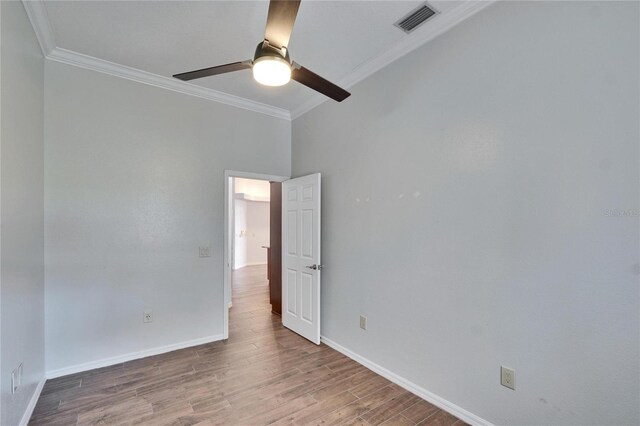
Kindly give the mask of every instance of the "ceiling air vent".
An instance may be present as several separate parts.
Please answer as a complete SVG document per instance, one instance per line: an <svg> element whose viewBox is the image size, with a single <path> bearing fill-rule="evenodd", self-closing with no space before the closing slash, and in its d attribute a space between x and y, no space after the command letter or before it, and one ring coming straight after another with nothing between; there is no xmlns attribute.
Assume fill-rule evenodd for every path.
<svg viewBox="0 0 640 426"><path fill-rule="evenodd" d="M436 11L432 8L426 3L424 3L418 7L395 23L393 24L402 30L406 33L410 33L430 18L436 14Z"/></svg>

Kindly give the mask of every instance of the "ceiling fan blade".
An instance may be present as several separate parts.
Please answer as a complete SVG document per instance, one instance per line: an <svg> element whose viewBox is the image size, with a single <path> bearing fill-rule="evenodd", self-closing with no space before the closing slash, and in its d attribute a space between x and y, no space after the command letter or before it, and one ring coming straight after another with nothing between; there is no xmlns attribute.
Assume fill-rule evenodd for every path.
<svg viewBox="0 0 640 426"><path fill-rule="evenodd" d="M292 71L291 78L296 81L339 102L340 102L350 96L350 93L336 85L309 70L294 62Z"/></svg>
<svg viewBox="0 0 640 426"><path fill-rule="evenodd" d="M232 72L252 68L252 62L253 61L249 60L241 62L236 62L218 66L173 75L173 77L184 81L187 81L220 74Z"/></svg>
<svg viewBox="0 0 640 426"><path fill-rule="evenodd" d="M300 4L300 0L272 0L270 1L265 34L265 39L268 40L270 45L277 48L287 47L295 21Z"/></svg>

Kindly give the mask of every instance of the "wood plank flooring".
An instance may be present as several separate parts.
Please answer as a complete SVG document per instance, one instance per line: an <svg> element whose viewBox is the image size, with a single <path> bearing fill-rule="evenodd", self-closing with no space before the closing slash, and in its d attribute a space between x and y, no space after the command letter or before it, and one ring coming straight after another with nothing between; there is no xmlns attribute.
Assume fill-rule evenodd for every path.
<svg viewBox="0 0 640 426"><path fill-rule="evenodd" d="M233 306L230 313L230 338L224 342L217 342L132 361L47 381L30 421L30 425L96 425L101 424L204 425L429 425L460 426L463 422L392 383L325 345L316 346L283 327L279 316L273 315L268 300L268 285L265 266L251 266L234 272Z"/></svg>

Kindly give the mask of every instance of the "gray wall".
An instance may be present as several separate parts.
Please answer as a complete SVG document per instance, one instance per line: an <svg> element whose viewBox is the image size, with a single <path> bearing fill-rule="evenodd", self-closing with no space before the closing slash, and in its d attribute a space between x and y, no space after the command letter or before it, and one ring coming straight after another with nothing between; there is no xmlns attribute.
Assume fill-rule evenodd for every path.
<svg viewBox="0 0 640 426"><path fill-rule="evenodd" d="M1 396L1 410L0 425L18 425L39 382L44 378L44 290L43 167L43 58L36 38L21 2L0 2L1 14L1 122L0 233L1 254L0 258L1 342L0 386ZM11 395L11 371L23 362L23 384L16 394Z"/></svg>
<svg viewBox="0 0 640 426"><path fill-rule="evenodd" d="M45 69L45 193L46 325L47 371L201 338L221 335L223 331L223 299L224 169L289 176L290 170L290 122L75 67L47 61ZM198 258L198 246L211 246L211 258ZM153 309L154 321L148 324L142 322L144 309Z"/></svg>
<svg viewBox="0 0 640 426"><path fill-rule="evenodd" d="M500 2L355 86L352 97L342 104L328 102L293 122L292 163L294 177L317 171L323 173L323 335L471 412L496 424L639 424L639 192L639 3L591 2ZM516 392L499 385L500 364L516 368ZM358 329L358 314L368 315L368 331ZM619 217L613 209L634 209L629 217Z"/></svg>

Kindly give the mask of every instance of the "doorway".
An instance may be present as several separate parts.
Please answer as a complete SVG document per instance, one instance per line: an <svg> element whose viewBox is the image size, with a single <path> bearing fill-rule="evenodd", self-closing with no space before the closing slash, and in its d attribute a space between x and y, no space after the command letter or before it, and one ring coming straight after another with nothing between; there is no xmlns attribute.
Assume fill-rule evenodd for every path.
<svg viewBox="0 0 640 426"><path fill-rule="evenodd" d="M240 310L262 308L269 303L269 287L272 281L270 274L272 260L270 244L270 200L271 184L267 181L234 177L232 181L233 193L232 203L233 215L232 219L233 227L232 248L231 297L231 308L233 315ZM241 307L237 302L241 300L244 302ZM245 303L250 299L252 303Z"/></svg>
<svg viewBox="0 0 640 426"><path fill-rule="evenodd" d="M224 339L229 338L229 313L233 306L234 299L246 301L253 297L252 306L267 305L271 303L273 313L279 313L279 299L274 299L274 292L279 295L281 290L281 241L280 230L281 220L280 215L281 201L279 192L281 184L287 177L240 172L225 171L225 256L224 279ZM243 308L237 305L235 311Z"/></svg>

